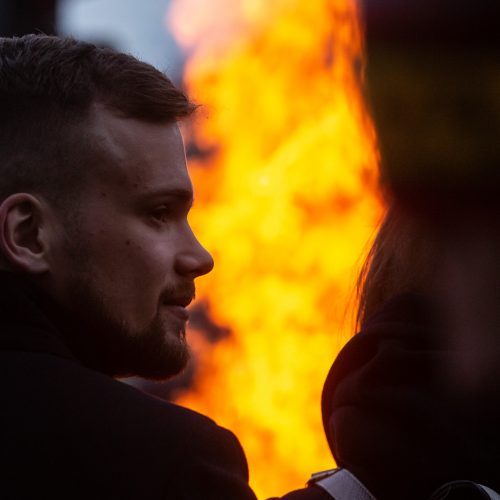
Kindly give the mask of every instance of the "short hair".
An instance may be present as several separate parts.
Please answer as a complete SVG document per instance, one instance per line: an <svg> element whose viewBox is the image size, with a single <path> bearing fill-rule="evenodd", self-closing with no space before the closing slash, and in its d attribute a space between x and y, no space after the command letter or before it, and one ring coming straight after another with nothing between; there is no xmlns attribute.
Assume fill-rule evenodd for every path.
<svg viewBox="0 0 500 500"><path fill-rule="evenodd" d="M25 191L38 193L55 203L74 193L82 183L92 160L92 144L85 127L95 103L100 103L119 116L138 119L151 123L169 123L190 115L196 107L162 72L130 55L70 38L41 35L28 35L18 38L0 38L0 202L12 193Z"/></svg>

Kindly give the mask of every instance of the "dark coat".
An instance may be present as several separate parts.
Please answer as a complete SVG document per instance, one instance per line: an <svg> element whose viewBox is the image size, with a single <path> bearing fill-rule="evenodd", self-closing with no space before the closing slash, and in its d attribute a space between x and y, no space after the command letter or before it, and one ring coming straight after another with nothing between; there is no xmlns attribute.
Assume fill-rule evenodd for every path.
<svg viewBox="0 0 500 500"><path fill-rule="evenodd" d="M460 380L460 354L449 342L442 318L427 300L416 294L404 294L394 298L369 320L361 332L352 338L340 352L332 366L323 389L322 409L325 432L337 465L348 469L365 484L378 500L426 500L440 485L453 480L468 479L500 491L500 378L472 392L464 391L467 380ZM286 495L282 500L332 500L325 492L316 487L299 490Z"/></svg>
<svg viewBox="0 0 500 500"><path fill-rule="evenodd" d="M5 500L35 499L106 500L188 500L256 500L249 487L247 464L242 450L234 435L200 414L149 396L125 384L83 366L66 347L62 335L47 317L40 305L43 301L39 292L17 277L6 273L0 274L0 499Z"/></svg>

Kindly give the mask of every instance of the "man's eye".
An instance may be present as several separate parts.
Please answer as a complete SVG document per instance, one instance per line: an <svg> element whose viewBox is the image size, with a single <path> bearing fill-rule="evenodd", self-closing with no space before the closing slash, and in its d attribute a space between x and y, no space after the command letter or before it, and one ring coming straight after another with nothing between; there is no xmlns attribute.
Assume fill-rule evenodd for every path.
<svg viewBox="0 0 500 500"><path fill-rule="evenodd" d="M171 216L171 212L169 208L167 207L162 207L153 211L151 215L154 220L162 222L166 222L170 217Z"/></svg>

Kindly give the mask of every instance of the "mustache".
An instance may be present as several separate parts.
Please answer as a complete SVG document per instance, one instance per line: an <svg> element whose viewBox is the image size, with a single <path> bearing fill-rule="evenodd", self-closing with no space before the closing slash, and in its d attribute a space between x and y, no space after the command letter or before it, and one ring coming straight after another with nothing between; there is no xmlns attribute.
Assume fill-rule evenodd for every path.
<svg viewBox="0 0 500 500"><path fill-rule="evenodd" d="M164 304L169 304L180 305L186 307L189 303L195 299L196 293L195 286L193 282L186 282L167 288L161 293L160 298L160 302Z"/></svg>

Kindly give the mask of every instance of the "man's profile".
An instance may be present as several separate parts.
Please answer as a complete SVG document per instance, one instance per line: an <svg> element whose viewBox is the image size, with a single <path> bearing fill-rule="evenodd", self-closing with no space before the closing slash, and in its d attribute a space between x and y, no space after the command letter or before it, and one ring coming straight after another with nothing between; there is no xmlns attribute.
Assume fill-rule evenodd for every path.
<svg viewBox="0 0 500 500"><path fill-rule="evenodd" d="M15 39L0 39L0 378L2 405L0 416L0 494L1 498L143 499L252 499L245 458L235 436L199 414L147 396L111 377L131 375L162 379L180 372L190 356L185 342L186 308L194 296L194 279L212 270L213 259L194 237L187 221L193 195L177 120L191 114L195 107L160 71L129 56L70 39L30 35Z"/></svg>

